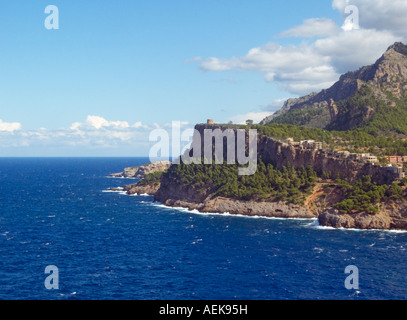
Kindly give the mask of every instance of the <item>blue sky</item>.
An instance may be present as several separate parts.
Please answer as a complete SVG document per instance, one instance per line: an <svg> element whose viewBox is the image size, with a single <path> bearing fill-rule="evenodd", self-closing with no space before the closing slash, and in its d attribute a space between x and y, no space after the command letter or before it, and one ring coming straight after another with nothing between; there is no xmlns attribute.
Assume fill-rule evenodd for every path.
<svg viewBox="0 0 407 320"><path fill-rule="evenodd" d="M164 1L129 1L79 0L49 1L16 0L0 2L0 156L88 156L95 155L140 156L148 154L148 133L155 128L164 128L172 121L183 121L187 127L214 117L219 122L240 121L250 116L258 120L279 108L285 98L297 96L321 89L333 83L341 73L374 61L393 40L404 40L404 18L392 19L393 24L385 23L392 17L380 17L377 28L371 25L383 9L382 1L356 0L352 2L360 8L361 28L347 33L340 28L345 21L344 6L349 5L345 0L326 1L256 0L188 1L184 0ZM52 4L59 8L59 30L48 30L44 27L45 7ZM406 16L399 3L386 11ZM350 43L347 52L334 53L343 49L345 41ZM362 45L369 53L360 54ZM116 141L108 140L116 134Z"/></svg>

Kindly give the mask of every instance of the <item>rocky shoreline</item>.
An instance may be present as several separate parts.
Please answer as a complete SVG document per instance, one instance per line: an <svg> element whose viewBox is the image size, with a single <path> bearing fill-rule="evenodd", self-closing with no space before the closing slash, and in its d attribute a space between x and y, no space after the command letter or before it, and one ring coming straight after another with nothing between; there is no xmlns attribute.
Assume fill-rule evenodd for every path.
<svg viewBox="0 0 407 320"><path fill-rule="evenodd" d="M202 203L196 203L173 199L168 199L162 204L172 207L179 207L186 208L190 210L197 210L202 213L226 213L234 215L238 215L275 218L312 219L316 217L305 209L297 206L274 202L261 202L237 200L220 197L214 197L216 198L206 200Z"/></svg>
<svg viewBox="0 0 407 320"><path fill-rule="evenodd" d="M158 186L139 186L136 184L131 184L129 185L123 186L123 191L126 191L128 195L146 195L154 196L154 201L157 201L169 207L180 207L192 210L197 210L203 213L227 213L235 215L256 216L282 218L311 219L317 218L318 217L304 207L288 204L281 202L265 202L247 201L224 198L225 197L209 197L202 202L197 202L191 199L164 198L156 195L160 187Z"/></svg>
<svg viewBox="0 0 407 320"><path fill-rule="evenodd" d="M159 185L152 186L148 185L144 186L139 186L136 184L129 184L131 185L127 185L123 186L123 191L124 191L129 195L143 195L148 194L146 195L154 196L158 190L159 189Z"/></svg>
<svg viewBox="0 0 407 320"><path fill-rule="evenodd" d="M379 213L374 215L366 213L348 214L343 214L333 208L326 210L318 216L318 221L321 226L328 226L336 228L372 230L407 230L407 203L402 202L391 205L383 205L380 209Z"/></svg>
<svg viewBox="0 0 407 320"><path fill-rule="evenodd" d="M382 205L378 214L371 215L366 213L351 214L342 214L338 210L331 208L324 208L315 204L315 197L318 196L318 190L307 199L312 199L312 203L309 201L303 206L288 204L281 202L265 202L247 201L232 199L221 197L214 197L208 196L202 200L201 195L180 189L167 192L163 191L160 185L150 186L140 186L136 184L124 185L122 189L130 195L149 195L154 197L154 200L170 207L180 207L192 210L196 210L202 213L226 213L234 215L252 216L274 218L301 219L318 219L319 225L327 227L350 229L375 230L407 230L407 202L401 202L390 205Z"/></svg>

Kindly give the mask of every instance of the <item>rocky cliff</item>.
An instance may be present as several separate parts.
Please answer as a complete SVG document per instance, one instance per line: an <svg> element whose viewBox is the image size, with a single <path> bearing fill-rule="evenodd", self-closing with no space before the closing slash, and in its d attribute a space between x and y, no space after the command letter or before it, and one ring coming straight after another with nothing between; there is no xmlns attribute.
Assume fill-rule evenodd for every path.
<svg viewBox="0 0 407 320"><path fill-rule="evenodd" d="M366 213L344 214L333 208L327 209L318 216L319 224L323 226L328 226L336 228L370 229L384 230L407 230L407 202L398 201L398 202L391 204L381 204L379 213L374 215Z"/></svg>
<svg viewBox="0 0 407 320"><path fill-rule="evenodd" d="M379 184L390 184L394 179L393 175L387 168L374 165L361 161L346 159L342 159L330 152L325 150L318 150L298 148L273 138L259 134L257 141L257 157L262 159L263 162L272 164L279 169L289 164L295 168L299 168L308 166L312 166L319 176L326 174L333 178L339 177L344 180L351 182L365 175L371 176L373 181ZM198 124L195 128L199 134L194 139L202 138L201 143L201 150L204 150L204 130L208 129L213 130L219 129L223 131L229 128L219 125ZM246 149L249 147L246 144ZM226 160L226 153L224 157Z"/></svg>
<svg viewBox="0 0 407 320"><path fill-rule="evenodd" d="M134 167L125 168L123 172L110 174L109 176L113 177L128 178L134 178L141 179L145 177L145 175L156 172L164 171L166 170L170 167L171 163L172 162L166 161L158 161L156 162L152 162L145 165Z"/></svg>
<svg viewBox="0 0 407 320"><path fill-rule="evenodd" d="M131 184L123 186L123 191L124 191L129 195L147 195L154 196L160 187L160 184L142 185L135 183L136 184Z"/></svg>

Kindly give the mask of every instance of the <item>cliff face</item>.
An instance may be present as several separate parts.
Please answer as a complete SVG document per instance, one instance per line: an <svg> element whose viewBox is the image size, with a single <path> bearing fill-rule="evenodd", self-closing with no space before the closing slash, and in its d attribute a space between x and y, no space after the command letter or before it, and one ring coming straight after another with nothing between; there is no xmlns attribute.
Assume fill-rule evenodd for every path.
<svg viewBox="0 0 407 320"><path fill-rule="evenodd" d="M279 169L289 164L295 168L310 166L321 176L325 173L329 173L332 178L337 178L338 176L342 179L351 182L365 175L370 175L373 181L379 184L390 184L393 180L393 175L385 168L371 165L371 164L359 161L347 159L340 159L331 154L327 151L295 148L292 146L267 136L259 135L257 143L257 155L263 162L272 164ZM204 140L204 129L218 129L225 130L226 128L219 125L198 125L194 128L200 133L201 141L201 150L203 150ZM199 136L195 136L194 139L199 139ZM223 157L226 159L226 152ZM249 147L246 143L246 149Z"/></svg>
<svg viewBox="0 0 407 320"><path fill-rule="evenodd" d="M142 195L146 194L152 196L157 192L160 187L160 184L150 185L141 186L136 183L137 184L132 184L123 186L123 190L127 192L128 195Z"/></svg>
<svg viewBox="0 0 407 320"><path fill-rule="evenodd" d="M269 137L260 136L258 146L258 155L267 163L271 163L279 169L289 164L295 168L299 168L303 166L312 166L319 176L326 174L333 178L339 177L344 180L351 182L365 175L370 175L373 181L379 184L387 184L392 182L392 176L386 168L374 166L369 163L354 160L337 158L334 154L329 153L328 151L318 150L298 149Z"/></svg>
<svg viewBox="0 0 407 320"><path fill-rule="evenodd" d="M208 193L204 192L199 192L169 179L164 177L161 181L160 187L155 194L155 200L161 202L165 204L171 202L180 201L200 204L204 202L209 195Z"/></svg>

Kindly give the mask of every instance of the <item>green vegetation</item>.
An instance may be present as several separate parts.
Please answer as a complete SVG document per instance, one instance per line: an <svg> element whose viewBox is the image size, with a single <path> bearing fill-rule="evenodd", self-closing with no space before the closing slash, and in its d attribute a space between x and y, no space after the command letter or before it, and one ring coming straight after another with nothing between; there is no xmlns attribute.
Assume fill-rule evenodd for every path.
<svg viewBox="0 0 407 320"><path fill-rule="evenodd" d="M289 138L293 138L297 141L304 140L309 140L322 141L324 136L324 141L328 144L331 149L342 149L354 152L368 152L373 153L379 156L398 155L407 155L407 125L406 128L406 136L383 135L385 134L378 135L367 132L372 131L369 127L361 128L345 131L330 131L322 129L288 124L269 124L267 125L254 125L250 126L224 125L228 127L238 129L257 129L258 133L267 136L280 140Z"/></svg>
<svg viewBox="0 0 407 320"><path fill-rule="evenodd" d="M345 199L334 206L338 210L343 213L353 213L366 212L371 214L375 214L379 211L378 204L384 201L391 201L404 199L403 196L403 189L398 184L394 183L390 186L384 185L377 185L376 183L372 183L370 176L365 176L356 181L351 186L348 182L338 179L337 182L342 188L345 194Z"/></svg>
<svg viewBox="0 0 407 320"><path fill-rule="evenodd" d="M325 142L332 144L334 136L330 133L324 130L316 128L310 128L303 126L299 126L287 124L270 124L265 126L261 125L255 125L250 127L253 129L257 129L258 133L260 134L278 139L282 139L293 138L297 141L304 140L311 140L322 141L323 135L325 135Z"/></svg>
<svg viewBox="0 0 407 320"><path fill-rule="evenodd" d="M381 99L377 97L377 88L373 88L369 85L364 85L351 97L345 100L337 102L338 114L335 120L326 126L325 130L317 128L309 128L313 124L325 122L322 108L313 106L307 106L289 111L273 120L267 126L251 126L267 136L286 139L291 136L297 140L304 139L322 140L322 132L325 131L325 141L333 148L341 148L356 152L367 151L381 156L390 155L407 155L407 97L397 98L389 91L381 90Z"/></svg>
<svg viewBox="0 0 407 320"><path fill-rule="evenodd" d="M253 125L249 126L237 125L223 125L226 127L234 129L256 129L259 134L281 140L282 139L293 138L298 141L303 140L311 140L322 141L323 134L325 134L325 141L329 143L333 143L334 136L328 131L316 128L311 128L303 126L299 126L287 124L270 124L266 125Z"/></svg>
<svg viewBox="0 0 407 320"><path fill-rule="evenodd" d="M182 184L199 192L236 199L262 201L283 201L288 203L303 204L307 195L311 193L317 179L317 175L312 167L302 168L297 170L289 166L284 167L281 171L276 169L270 164L266 165L260 160L255 174L251 176L238 176L238 166L225 164L221 165L212 164L212 165L195 164L187 165L183 164L171 166L166 174L166 178Z"/></svg>
<svg viewBox="0 0 407 320"><path fill-rule="evenodd" d="M375 137L383 136L402 137L407 137L407 98L397 99L390 91L384 91L387 100L375 98L373 89L365 84L361 89L350 98L337 103L338 107L339 113L336 121L330 124L327 128L329 130L336 130L341 131L352 130L359 128L358 132L363 132L371 135Z"/></svg>
<svg viewBox="0 0 407 320"><path fill-rule="evenodd" d="M324 108L306 107L299 109L292 110L276 118L272 123L279 124L289 124L302 126L307 124L317 117L321 117L324 112Z"/></svg>
<svg viewBox="0 0 407 320"><path fill-rule="evenodd" d="M146 174L144 178L139 181L138 184L140 186L148 186L146 185L154 186L159 184L163 175L166 172L161 171L160 172L156 172L148 174Z"/></svg>

